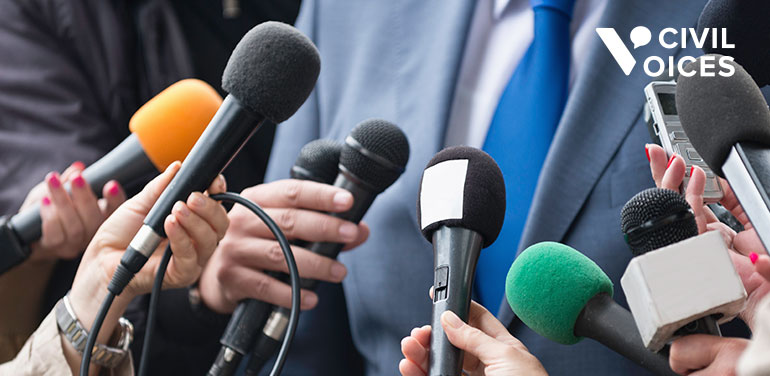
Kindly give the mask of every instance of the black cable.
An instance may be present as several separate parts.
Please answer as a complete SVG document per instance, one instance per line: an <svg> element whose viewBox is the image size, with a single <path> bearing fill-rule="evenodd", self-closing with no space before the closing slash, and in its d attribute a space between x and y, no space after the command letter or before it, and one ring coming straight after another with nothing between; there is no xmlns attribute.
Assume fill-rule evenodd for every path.
<svg viewBox="0 0 770 376"><path fill-rule="evenodd" d="M90 331L83 354L80 370L80 376L88 376L91 356L96 340L98 336L98 332L102 325L112 303L115 297L113 292L108 290L107 294L104 299L98 311Z"/></svg>
<svg viewBox="0 0 770 376"><path fill-rule="evenodd" d="M278 226L261 207L247 199L235 193L226 192L210 196L212 199L241 204L254 213L262 220L278 241L287 263L291 285L291 309L288 326L276 361L270 374L272 376L277 376L281 372L287 356L289 348L294 336L299 317L300 297L300 279L298 269L289 242ZM91 353L97 337L107 313L115 297L111 289L108 289L108 293L101 306L89 334L81 364L80 376L88 376L88 371L90 364ZM113 277L113 281L117 279L128 279L132 277L120 264ZM156 282L159 275L164 277L167 265L160 264L156 274ZM140 360L140 372L141 364L145 363L144 359ZM148 317L148 324L153 319ZM127 282L121 285L126 286ZM143 358L145 353L143 349Z"/></svg>
<svg viewBox="0 0 770 376"><path fill-rule="evenodd" d="M141 355L138 376L146 375L150 360L150 351L156 318L156 314L163 280L172 254L170 242L166 248L163 256L156 272L150 298L149 306L147 316L147 322L145 332L145 336Z"/></svg>

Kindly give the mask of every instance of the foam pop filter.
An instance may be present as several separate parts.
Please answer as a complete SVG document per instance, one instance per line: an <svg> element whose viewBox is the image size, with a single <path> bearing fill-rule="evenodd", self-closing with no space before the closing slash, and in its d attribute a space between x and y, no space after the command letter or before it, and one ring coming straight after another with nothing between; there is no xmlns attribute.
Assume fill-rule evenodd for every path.
<svg viewBox="0 0 770 376"><path fill-rule="evenodd" d="M432 241L433 232L441 226L467 228L481 234L484 240L484 247L491 245L497 238L502 227L505 215L506 201L504 179L498 165L487 153L475 148L464 146L453 146L445 149L435 155L427 165L420 184L421 188L417 203L417 216L422 233L428 241ZM457 205L453 213L448 213L447 208L451 205ZM434 166L445 166L441 174ZM429 173L434 169L434 174ZM425 187L436 187L431 189Z"/></svg>
<svg viewBox="0 0 770 376"><path fill-rule="evenodd" d="M722 167L733 145L739 142L751 142L770 145L770 111L764 97L752 78L739 64L729 61L724 62L733 66L735 71L732 77L724 77L719 74L708 76L701 75L702 57L686 66L685 70L697 72L691 77L679 75L676 93L676 105L680 118L681 124L694 147L713 172L724 178Z"/></svg>

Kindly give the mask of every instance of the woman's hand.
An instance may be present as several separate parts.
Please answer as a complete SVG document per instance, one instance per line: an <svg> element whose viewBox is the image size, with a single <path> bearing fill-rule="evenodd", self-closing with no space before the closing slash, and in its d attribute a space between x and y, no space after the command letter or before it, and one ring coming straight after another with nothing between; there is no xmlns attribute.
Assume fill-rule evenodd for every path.
<svg viewBox="0 0 770 376"><path fill-rule="evenodd" d="M469 375L476 376L484 375L489 376L527 376L548 375L542 365L519 340L512 336L504 326L485 308L475 302L471 302L468 325L450 310L441 315L441 323L450 342L464 352L463 368ZM430 324L413 330L409 336L404 338L401 343L402 352L405 357L399 364L399 370L403 376L422 376L427 374L431 331Z"/></svg>
<svg viewBox="0 0 770 376"><path fill-rule="evenodd" d="M75 162L60 175L54 171L46 175L45 180L31 190L21 208L23 210L39 202L42 222L42 238L30 246L31 250L30 260L37 261L75 258L82 253L98 228L103 222L125 199L125 195L117 181L109 181L103 188L103 199L97 199L86 180L81 176L85 166L80 162ZM69 183L71 188L70 194L64 188L64 183Z"/></svg>
<svg viewBox="0 0 770 376"><path fill-rule="evenodd" d="M90 329L101 302L106 295L107 287L128 244L142 225L144 218L165 188L179 169L180 164L176 161L163 173L152 181L138 194L119 207L104 223L95 234L82 259L70 293L70 298L74 311L86 329ZM190 285L198 279L202 269L226 231L229 223L225 209L217 202L200 193L192 193L185 202L177 202L174 206L172 212L165 220L164 226L173 254L164 278L163 288L174 288ZM119 318L130 301L137 295L148 293L151 289L154 276L167 243L163 242L113 304L97 339L97 343L105 343L113 333ZM211 194L225 191L225 179L220 176L208 189ZM70 364L78 369L80 356L76 354ZM68 360L72 358L74 349L67 345L70 352Z"/></svg>

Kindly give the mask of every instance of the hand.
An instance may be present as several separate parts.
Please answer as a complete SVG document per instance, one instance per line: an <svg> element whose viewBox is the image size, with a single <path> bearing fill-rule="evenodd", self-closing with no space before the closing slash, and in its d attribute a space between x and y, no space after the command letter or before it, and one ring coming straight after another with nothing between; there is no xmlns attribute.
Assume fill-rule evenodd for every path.
<svg viewBox="0 0 770 376"><path fill-rule="evenodd" d="M232 225L203 272L199 285L202 300L212 310L222 313L232 312L240 300L251 298L290 308L291 287L267 275L266 271L289 272L282 251L269 230L255 215L237 204L228 215ZM346 249L354 248L365 241L370 231L364 222L357 225L319 212L344 212L352 207L353 195L343 189L310 181L292 180L283 180L260 185L244 190L242 194L262 207L277 223L288 239L299 239L310 242L322 241L346 244ZM301 247L292 246L301 277L337 283L345 277L347 271L344 265L332 259L315 254ZM302 290L301 309L311 309L317 304L318 298L314 291Z"/></svg>
<svg viewBox="0 0 770 376"><path fill-rule="evenodd" d="M42 239L30 245L31 251L30 260L34 261L64 259L72 259L81 254L102 222L125 200L125 195L117 181L109 181L103 188L103 199L97 199L86 180L82 176L84 165L80 162L75 162L60 175L55 172L50 172L43 181L31 190L21 208L22 211L36 203L40 203L40 213L42 221ZM66 192L64 186L68 181L71 186L71 193Z"/></svg>
<svg viewBox="0 0 770 376"><path fill-rule="evenodd" d="M441 317L441 323L450 342L464 352L463 368L469 375L504 376L527 375L548 375L542 365L527 349L519 340L512 336L504 326L488 311L482 306L472 301L468 320L470 325L463 322L457 315L450 311L444 312ZM427 374L431 331L431 326L427 325L420 328L414 328L409 336L404 338L401 343L402 352L406 358L399 362L399 370L403 376L422 376Z"/></svg>
<svg viewBox="0 0 770 376"><path fill-rule="evenodd" d="M744 231L737 234L725 224L721 223L709 208L703 205L703 193L705 186L705 173L698 167L694 167L691 172L691 178L688 185L685 196L693 211L700 234L706 231L719 231L728 246L734 252L730 252L730 256L748 294L747 306L741 314L741 319L753 328L753 319L757 305L770 290L770 282L757 273L749 258L752 252L759 250L764 253L764 248L751 224L728 183L719 177L719 181L724 191L724 196L720 203L732 213L744 227ZM652 144L647 144L645 149L649 157L652 175L658 187L677 190L684 177L685 164L681 156L675 155L667 161L666 154L662 147ZM768 260L760 262L759 267L763 267ZM770 269L770 263L766 266Z"/></svg>
<svg viewBox="0 0 770 376"><path fill-rule="evenodd" d="M764 281L770 282L770 256L766 255L759 255L756 253L750 253L750 259L754 264L756 272L766 280Z"/></svg>
<svg viewBox="0 0 770 376"><path fill-rule="evenodd" d="M180 164L176 161L163 173L152 181L137 195L122 205L100 227L84 254L70 292L70 298L73 309L86 329L90 329L111 278L126 248L142 224L144 218L165 188L179 169ZM186 202L176 202L171 213L165 220L164 228L171 244L173 254L164 278L163 288L171 288L187 286L197 280L203 267L227 229L228 221L226 212L220 204L200 193L192 193ZM164 241L113 304L98 337L98 342L105 343L112 334L119 318L130 301L137 295L147 293L151 290L154 276L166 245ZM224 178L219 177L209 189L209 193L219 193L225 190ZM69 354L68 359L73 367L79 367L79 355ZM65 353L74 349L67 345Z"/></svg>
<svg viewBox="0 0 770 376"><path fill-rule="evenodd" d="M681 375L706 376L730 376L736 374L736 368L739 358L750 341L740 338L726 338L701 334L695 334L676 339L671 346L669 360L672 370Z"/></svg>

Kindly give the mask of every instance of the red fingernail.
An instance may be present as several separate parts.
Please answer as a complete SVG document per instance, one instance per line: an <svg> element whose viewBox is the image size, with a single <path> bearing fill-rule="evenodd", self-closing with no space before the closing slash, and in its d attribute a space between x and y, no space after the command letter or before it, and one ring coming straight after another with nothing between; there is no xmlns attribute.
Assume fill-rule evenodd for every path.
<svg viewBox="0 0 770 376"><path fill-rule="evenodd" d="M109 183L108 192L108 194L112 196L116 196L119 192L119 185L115 182L113 181Z"/></svg>
<svg viewBox="0 0 770 376"><path fill-rule="evenodd" d="M645 145L645 150L646 156L648 160L648 163L651 159L649 154L649 150L647 145Z"/></svg>
<svg viewBox="0 0 770 376"><path fill-rule="evenodd" d="M75 161L77 162L72 163L71 167L75 168L76 169L81 170L85 169L85 167L84 163L80 161Z"/></svg>
<svg viewBox="0 0 770 376"><path fill-rule="evenodd" d="M758 255L757 253L753 252L751 252L749 256L750 260L751 260L752 264L756 264L757 261L759 256Z"/></svg>
<svg viewBox="0 0 770 376"><path fill-rule="evenodd" d="M694 170L694 166L691 166L690 175L692 177Z"/></svg>
<svg viewBox="0 0 770 376"><path fill-rule="evenodd" d="M676 156L677 155L673 155L669 160L666 168L669 168L672 163L674 160Z"/></svg>
<svg viewBox="0 0 770 376"><path fill-rule="evenodd" d="M52 188L59 188L61 185L61 181L60 181L57 173L53 172L49 174L48 181Z"/></svg>
<svg viewBox="0 0 770 376"><path fill-rule="evenodd" d="M42 203L45 207L46 206L50 205L51 201L50 201L49 197L45 196L42 199Z"/></svg>
<svg viewBox="0 0 770 376"><path fill-rule="evenodd" d="M85 186L85 181L81 174L78 173L73 179L73 184L79 188L81 188Z"/></svg>

